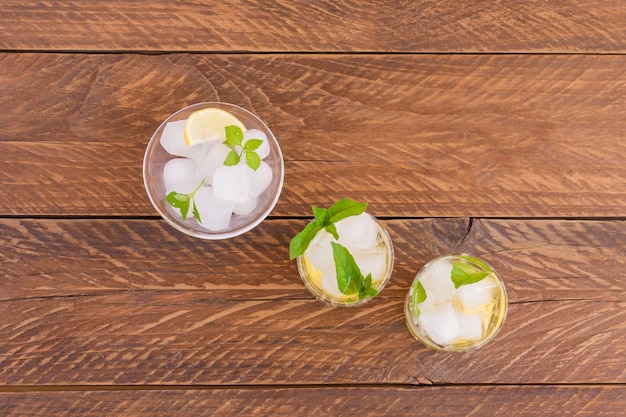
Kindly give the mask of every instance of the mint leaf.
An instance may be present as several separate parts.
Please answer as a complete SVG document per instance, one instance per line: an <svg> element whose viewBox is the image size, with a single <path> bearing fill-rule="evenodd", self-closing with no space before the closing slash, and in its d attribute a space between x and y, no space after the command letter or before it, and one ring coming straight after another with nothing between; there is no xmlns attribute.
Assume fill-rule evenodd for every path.
<svg viewBox="0 0 626 417"><path fill-rule="evenodd" d="M367 296L374 297L378 294L378 292L372 285L372 276L370 272L365 278L363 282L363 285L359 292L359 299L363 299L367 297Z"/></svg>
<svg viewBox="0 0 626 417"><path fill-rule="evenodd" d="M370 289L372 284L372 277L370 272L364 279L363 282L363 289L366 291Z"/></svg>
<svg viewBox="0 0 626 417"><path fill-rule="evenodd" d="M324 228L326 225L330 224L330 217L329 213L327 209L321 208L314 206L312 206L312 210L315 217L316 221L320 228Z"/></svg>
<svg viewBox="0 0 626 417"><path fill-rule="evenodd" d="M463 285L475 283L480 281L492 273L490 268L486 271L478 266L473 264L458 261L453 263L452 267L451 277L456 289Z"/></svg>
<svg viewBox="0 0 626 417"><path fill-rule="evenodd" d="M242 144L244 136L242 129L237 126L232 125L225 127L225 134L226 140L222 143L231 148L231 150L223 163L226 166L231 166L236 165L240 162L242 157L245 157L246 164L255 171L260 167L261 159L259 155L255 152L261 145L263 141L259 139L251 139ZM239 148L241 152L237 152Z"/></svg>
<svg viewBox="0 0 626 417"><path fill-rule="evenodd" d="M243 131L237 126L233 125L225 126L225 135L226 139L224 143L228 146L232 148L235 146L241 146L243 139Z"/></svg>
<svg viewBox="0 0 626 417"><path fill-rule="evenodd" d="M186 221L187 216L190 206L190 200L187 200L186 204L182 207L181 208L181 213L183 221Z"/></svg>
<svg viewBox="0 0 626 417"><path fill-rule="evenodd" d="M370 287L366 292L366 296L374 297L378 295L378 291L373 287ZM363 298L365 298L364 296Z"/></svg>
<svg viewBox="0 0 626 417"><path fill-rule="evenodd" d="M325 230L335 238L336 241L337 239L338 241L339 237L336 227L334 223L328 223L324 228Z"/></svg>
<svg viewBox="0 0 626 417"><path fill-rule="evenodd" d="M199 223L202 223L201 219L200 214L195 203L195 199L192 199L193 203L193 208L192 212L194 217L198 220Z"/></svg>
<svg viewBox="0 0 626 417"><path fill-rule="evenodd" d="M179 209L182 217L183 221L186 221L187 215L190 205L190 196L186 194L181 194L173 191L166 196L166 200L174 207Z"/></svg>
<svg viewBox="0 0 626 417"><path fill-rule="evenodd" d="M336 222L345 218L363 213L366 209L368 204L356 202L348 198L346 198L336 202L335 204L328 209L330 216L330 222Z"/></svg>
<svg viewBox="0 0 626 417"><path fill-rule="evenodd" d="M240 157L237 153L235 149L232 149L228 154L223 164L226 166L232 166L237 165L240 161Z"/></svg>
<svg viewBox="0 0 626 417"><path fill-rule="evenodd" d="M290 261L296 258L304 253L315 236L321 229L316 222L311 222L299 233L291 240L289 249L290 253Z"/></svg>
<svg viewBox="0 0 626 417"><path fill-rule="evenodd" d="M342 294L349 295L357 294L359 299L362 300L369 296L376 296L378 292L372 285L372 276L370 272L365 278L351 253L342 245L331 241L336 272L338 288Z"/></svg>
<svg viewBox="0 0 626 417"><path fill-rule="evenodd" d="M247 150L245 151L246 155L246 164L251 168L256 171L259 167L261 163L261 159L259 155L254 151Z"/></svg>
<svg viewBox="0 0 626 417"><path fill-rule="evenodd" d="M338 241L339 237L336 227L330 220L330 212L326 209L313 206L312 210L316 219L316 222L321 229L325 229L329 233Z"/></svg>
<svg viewBox="0 0 626 417"><path fill-rule="evenodd" d="M413 288L412 299L412 309L417 318L419 317L420 311L418 305L423 302L427 299L427 295L425 290L423 286L419 280L417 280Z"/></svg>
<svg viewBox="0 0 626 417"><path fill-rule="evenodd" d="M192 193L185 194L172 191L165 197L166 201L174 207L179 209L182 217L183 221L186 221L190 206L192 201L194 203L192 212L194 217L201 223L200 216L195 204L194 196L204 183L205 179L204 178Z"/></svg>
<svg viewBox="0 0 626 417"><path fill-rule="evenodd" d="M337 277L338 288L340 292L346 295L350 295L359 293L359 289L363 286L363 277L353 257L345 247L340 244L333 242L331 242L335 264Z"/></svg>
<svg viewBox="0 0 626 417"><path fill-rule="evenodd" d="M174 207L179 208L183 206L190 198L190 196L186 194L182 194L172 191L166 197L166 201L167 201Z"/></svg>
<svg viewBox="0 0 626 417"><path fill-rule="evenodd" d="M244 145L244 149L247 151L255 151L262 145L263 141L260 139L250 139L246 141Z"/></svg>

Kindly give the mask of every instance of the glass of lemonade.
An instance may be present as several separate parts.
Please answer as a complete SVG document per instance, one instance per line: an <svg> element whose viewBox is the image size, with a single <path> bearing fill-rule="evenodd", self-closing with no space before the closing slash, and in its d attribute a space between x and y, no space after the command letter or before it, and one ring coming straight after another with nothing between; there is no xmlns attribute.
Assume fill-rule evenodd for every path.
<svg viewBox="0 0 626 417"><path fill-rule="evenodd" d="M459 352L479 348L494 338L502 326L506 317L508 303L504 283L490 265L476 257L465 254L452 254L438 257L427 263L416 275L406 299L405 308L406 321L410 331L416 339L432 349Z"/></svg>
<svg viewBox="0 0 626 417"><path fill-rule="evenodd" d="M322 228L312 239L306 250L297 259L298 271L305 285L317 299L331 306L355 306L366 302L377 296L383 289L392 274L394 255L393 246L388 232L376 218L365 212L335 222L337 237ZM355 264L359 271L352 274L346 272L345 265Z"/></svg>
<svg viewBox="0 0 626 417"><path fill-rule="evenodd" d="M191 236L204 239L223 239L237 236L255 227L269 214L276 204L282 189L284 177L284 162L278 142L269 128L254 114L233 104L208 102L190 105L169 116L157 129L150 140L145 153L143 165L143 177L146 190L151 202L160 215L173 227Z"/></svg>

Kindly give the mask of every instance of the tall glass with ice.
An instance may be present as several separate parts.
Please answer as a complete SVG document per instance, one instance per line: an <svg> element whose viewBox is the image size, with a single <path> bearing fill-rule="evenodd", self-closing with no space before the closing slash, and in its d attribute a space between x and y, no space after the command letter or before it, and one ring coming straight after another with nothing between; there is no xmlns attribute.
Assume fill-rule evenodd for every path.
<svg viewBox="0 0 626 417"><path fill-rule="evenodd" d="M284 166L282 154L276 138L266 124L249 111L229 103L198 103L182 109L168 117L153 134L145 152L143 168L144 185L151 202L160 215L173 227L191 236L206 239L221 239L234 237L250 230L259 224L271 211L275 205L282 189L284 177Z"/></svg>
<svg viewBox="0 0 626 417"><path fill-rule="evenodd" d="M459 352L479 348L494 338L502 326L507 314L507 296L504 283L492 267L479 258L465 254L453 254L438 257L426 264L415 277L406 299L405 308L405 315L408 328L415 338L433 349Z"/></svg>

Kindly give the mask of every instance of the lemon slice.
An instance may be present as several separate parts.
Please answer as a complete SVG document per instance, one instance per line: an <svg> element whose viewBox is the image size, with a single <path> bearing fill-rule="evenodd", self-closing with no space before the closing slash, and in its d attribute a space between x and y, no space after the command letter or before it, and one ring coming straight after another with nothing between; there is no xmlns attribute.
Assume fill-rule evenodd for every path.
<svg viewBox="0 0 626 417"><path fill-rule="evenodd" d="M225 127L231 125L238 126L245 133L247 129L239 119L229 112L216 108L209 108L207 109L199 110L191 114L187 120L184 130L184 136L187 146L192 146L203 142L212 141L225 141Z"/></svg>

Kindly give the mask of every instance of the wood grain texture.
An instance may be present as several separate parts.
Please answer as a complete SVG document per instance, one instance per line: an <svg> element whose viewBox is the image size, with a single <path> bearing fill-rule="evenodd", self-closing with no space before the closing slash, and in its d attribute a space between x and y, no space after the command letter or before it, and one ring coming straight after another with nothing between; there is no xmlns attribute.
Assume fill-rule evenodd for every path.
<svg viewBox="0 0 626 417"><path fill-rule="evenodd" d="M390 284L376 300L355 309L332 309L312 299L301 284L294 263L286 260L287 241L304 223L300 221L270 220L241 239L205 243L184 238L161 222L106 220L14 220L1 221L3 285L0 295L0 382L4 385L171 385L348 384L355 382L375 384L520 384L625 383L623 360L626 354L626 291L624 247L626 223L618 221L557 221L481 220L469 224L462 220L385 220L393 240L397 259ZM432 256L453 251L476 253L494 265L505 281L509 297L509 314L504 328L495 341L478 351L465 354L438 353L427 349L410 337L403 320L403 300L414 274Z"/></svg>
<svg viewBox="0 0 626 417"><path fill-rule="evenodd" d="M263 415L404 416L416 414L443 416L521 415L562 416L618 416L626 411L626 166L626 10L623 0L439 1L244 1L152 0L133 2L5 0L0 5L0 416L200 416ZM162 120L177 109L202 101L228 101L257 113L278 136L285 158L286 175L283 193L270 218L245 236L209 243L182 235L157 217L143 190L141 166L146 143ZM343 196L370 202L369 211L381 218L393 238L396 258L392 279L378 298L358 308L329 308L316 301L305 288L287 254L288 241L309 221L311 205L326 206ZM496 340L478 351L462 354L435 353L413 340L403 320L404 299L415 273L431 258L449 252L470 252L490 262L505 280L509 298L508 317Z"/></svg>
<svg viewBox="0 0 626 417"><path fill-rule="evenodd" d="M112 55L0 54L0 154L4 160L0 173L0 215L155 215L142 187L141 167L145 146L160 122L177 109L199 101L223 101L238 104L261 116L279 138L286 164L285 188L273 215L284 216L309 216L311 203L324 207L345 196L371 202L373 213L382 216L441 217L451 216L506 217L552 216L557 217L626 216L626 169L624 165L626 126L626 56L548 55L233 55Z"/></svg>
<svg viewBox="0 0 626 417"><path fill-rule="evenodd" d="M5 50L120 51L270 51L274 52L309 51L337 51L412 52L416 51L561 52L626 52L626 12L621 1L557 1L537 0L524 2L510 1L487 3L475 0L459 3L451 0L435 2L393 1L309 1L297 0L208 2L152 0L139 3L128 0L104 3L95 0L78 2L5 0L0 7L0 48Z"/></svg>
<svg viewBox="0 0 626 417"><path fill-rule="evenodd" d="M0 382L4 385L177 385L350 384L356 381L365 384L509 384L624 383L626 379L623 366L626 339L624 302L565 301L510 305L507 323L496 339L481 350L466 354L445 354L429 350L413 339L403 321L403 299L382 297L355 311L347 309L333 309L308 299L236 301L216 298L208 291L180 291L173 293L144 291L131 293L2 302Z"/></svg>
<svg viewBox="0 0 626 417"><path fill-rule="evenodd" d="M453 417L500 415L514 411L516 416L557 416L561 417L588 416L618 416L626 406L626 387L591 386L582 387L549 387L515 386L496 387L474 386L405 388L401 387L361 388L279 388L183 390L134 391L38 392L0 393L0 411L4 417L27 416L31 417L66 416L94 417L104 415L110 416L181 417L251 415L260 416L402 416L413 415L418 409L420 414Z"/></svg>

